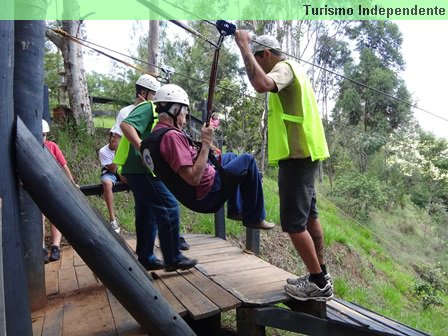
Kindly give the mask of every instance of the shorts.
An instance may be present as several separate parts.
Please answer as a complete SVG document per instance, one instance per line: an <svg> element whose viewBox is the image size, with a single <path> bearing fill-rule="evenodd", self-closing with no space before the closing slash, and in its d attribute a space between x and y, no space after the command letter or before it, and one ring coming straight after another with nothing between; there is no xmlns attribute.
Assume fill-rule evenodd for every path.
<svg viewBox="0 0 448 336"><path fill-rule="evenodd" d="M101 182L103 182L109 180L111 181L114 186L118 180L118 178L116 174L110 172L104 173L106 174L101 175Z"/></svg>
<svg viewBox="0 0 448 336"><path fill-rule="evenodd" d="M318 218L318 214L316 204L316 195L314 185L315 176L318 166L318 161L311 161L311 157L303 159L289 159L279 161L279 167L278 180L280 203L280 220L283 232L296 233L304 232L307 228L307 223L309 218Z"/></svg>

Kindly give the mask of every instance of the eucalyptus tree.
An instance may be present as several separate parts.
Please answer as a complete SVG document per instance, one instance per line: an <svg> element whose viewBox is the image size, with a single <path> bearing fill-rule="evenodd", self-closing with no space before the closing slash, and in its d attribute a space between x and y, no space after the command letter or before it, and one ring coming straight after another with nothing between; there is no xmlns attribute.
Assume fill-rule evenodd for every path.
<svg viewBox="0 0 448 336"><path fill-rule="evenodd" d="M58 48L61 52L64 63L65 75L70 105L73 117L77 125L85 124L87 132L90 134L94 132L94 128L91 108L84 66L82 47L75 42L51 30L47 30L46 35ZM69 35L79 38L82 32L82 20L62 20L60 24L61 29ZM79 9L76 2L64 1L64 13L70 13L77 12Z"/></svg>
<svg viewBox="0 0 448 336"><path fill-rule="evenodd" d="M361 135L356 139L351 139L354 146L359 163L359 169L364 172L368 169L368 158L379 151L387 141L388 136L401 127L405 127L413 119L410 108L411 97L403 80L399 79L399 72L404 68L404 63L400 52L399 52L402 40L401 34L395 24L391 22L363 22L347 27L347 36L354 40L359 57L358 64L353 62L346 65L344 73L346 78L340 82L338 95L333 113L333 119L339 124L345 124L358 129Z"/></svg>

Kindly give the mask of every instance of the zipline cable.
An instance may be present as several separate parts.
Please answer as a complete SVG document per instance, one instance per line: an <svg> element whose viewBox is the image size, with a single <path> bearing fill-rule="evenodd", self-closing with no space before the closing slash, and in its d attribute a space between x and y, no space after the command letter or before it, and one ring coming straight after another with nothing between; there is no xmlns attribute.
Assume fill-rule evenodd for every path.
<svg viewBox="0 0 448 336"><path fill-rule="evenodd" d="M420 110L433 116L440 119L448 122L448 119L422 108L415 104L394 96L390 94L369 86L363 83L353 79L329 69L323 67L314 63L307 61L301 58L287 53L283 51L279 51L283 54L287 56L303 62L313 66L337 76L345 79L365 88L369 89L383 95L401 102L413 108ZM214 25L214 23L208 20L206 20L182 7L172 3L170 1L164 0L164 1L172 6L181 10L201 20L210 24ZM257 43L265 47L269 48L270 47L253 39L252 38L252 43ZM143 0L137 0L142 3L147 1ZM154 4L150 6L155 7Z"/></svg>

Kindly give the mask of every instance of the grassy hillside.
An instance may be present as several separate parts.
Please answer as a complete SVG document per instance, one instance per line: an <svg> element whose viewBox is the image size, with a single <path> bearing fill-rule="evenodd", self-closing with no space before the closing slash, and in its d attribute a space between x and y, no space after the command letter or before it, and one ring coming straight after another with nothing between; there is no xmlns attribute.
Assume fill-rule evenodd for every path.
<svg viewBox="0 0 448 336"><path fill-rule="evenodd" d="M327 198L328 186L324 183L318 185L318 205L322 224L325 232L326 256L330 271L333 277L336 295L344 300L351 301L433 335L448 335L448 302L446 274L441 271L447 269L446 246L440 245L431 231L431 220L424 212L409 203L402 209L391 212L376 211L372 213L368 222L361 223L349 217L333 203L338 200ZM78 184L86 184L99 183L100 170L97 155L98 149L108 141L107 129L98 129L95 136L86 136L68 128L62 131L54 127L50 135L61 147ZM277 226L273 231L261 233L261 257L275 265L291 272L300 274L305 272L303 264L293 248L286 234ZM183 232L213 233L213 216L194 213L182 207L181 214L181 223ZM129 193L117 193L115 203L119 220L124 229L130 232L134 231L133 198ZM268 220L279 224L278 201L278 192L275 180L265 176L264 187ZM239 222L226 220L226 229L230 241L242 246L244 242L244 230ZM107 211L103 200L97 197L90 197L91 204L105 215ZM273 335L284 335L277 331L269 331ZM231 317L229 322L224 317L224 323L233 323Z"/></svg>

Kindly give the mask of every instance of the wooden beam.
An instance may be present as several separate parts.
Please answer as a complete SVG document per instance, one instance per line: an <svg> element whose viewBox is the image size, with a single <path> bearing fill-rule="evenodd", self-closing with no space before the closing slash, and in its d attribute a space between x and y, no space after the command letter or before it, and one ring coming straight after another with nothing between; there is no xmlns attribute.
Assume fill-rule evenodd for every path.
<svg viewBox="0 0 448 336"><path fill-rule="evenodd" d="M181 317L170 307L168 303L152 285L149 275L132 255L117 240L118 235L110 228L104 225L80 190L70 181L48 151L44 150L18 117L17 124L16 155L18 165L18 172L22 180L24 188L38 205L47 218L58 228L89 267L143 328L147 332L153 335L194 335L194 333Z"/></svg>
<svg viewBox="0 0 448 336"><path fill-rule="evenodd" d="M5 306L4 289L3 264L3 255L2 250L3 252L2 235L2 200L0 197L0 335L6 335L6 321Z"/></svg>
<svg viewBox="0 0 448 336"><path fill-rule="evenodd" d="M84 185L80 186L80 189L82 193L86 196L90 196L94 195L101 196L103 192L103 188L102 184L95 184L91 185ZM114 186L112 190L114 192L128 191L130 189L129 188L128 184L123 183L119 181Z"/></svg>

